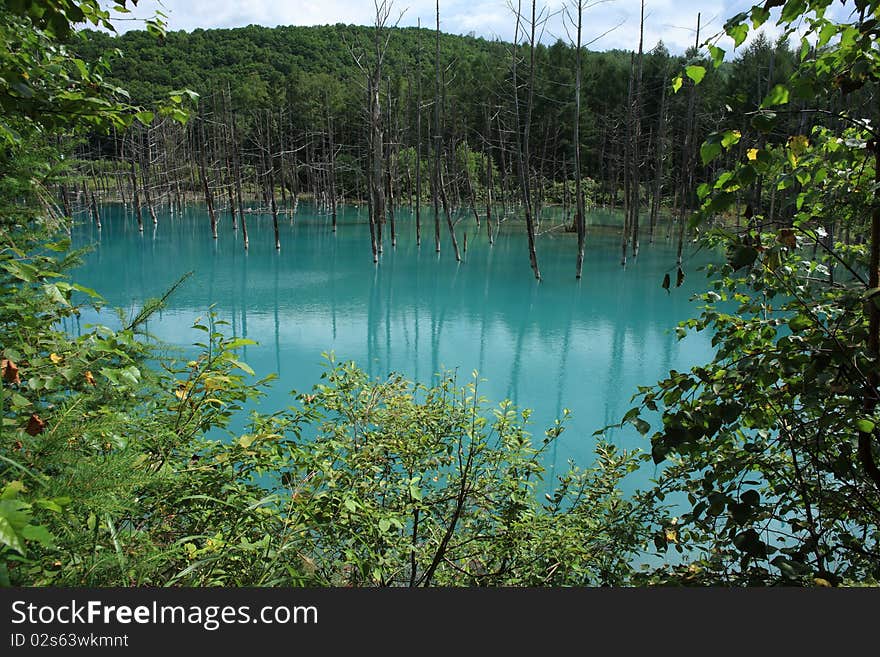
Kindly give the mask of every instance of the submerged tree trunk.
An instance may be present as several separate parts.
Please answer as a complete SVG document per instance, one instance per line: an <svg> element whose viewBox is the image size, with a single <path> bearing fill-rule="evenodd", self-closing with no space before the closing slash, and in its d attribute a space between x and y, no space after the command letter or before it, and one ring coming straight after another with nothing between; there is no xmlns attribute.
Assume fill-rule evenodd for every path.
<svg viewBox="0 0 880 657"><path fill-rule="evenodd" d="M492 161L487 149L487 142L490 129L490 125L487 113L486 124L486 134L484 138L483 151L483 157L486 169L485 173L486 215L486 221L487 235L489 246L494 244L492 224L492 198L493 184Z"/></svg>
<svg viewBox="0 0 880 657"><path fill-rule="evenodd" d="M132 149L132 153L129 160L130 166L130 183L132 187L132 194L137 222L139 232L143 232L143 221L141 209L140 200L137 183L135 164L135 148L134 135L132 135L131 141Z"/></svg>
<svg viewBox="0 0 880 657"><path fill-rule="evenodd" d="M521 22L521 0L517 7L515 35L513 45L513 57L512 70L517 142L518 140L517 159L521 196L524 208L526 224L530 265L537 280L541 280L536 251L534 222L532 212L532 201L530 191L530 130L532 109L534 93L535 59L536 1L532 0L530 44L530 66L527 98L524 123L520 117L520 105L518 91L517 64L517 53Z"/></svg>
<svg viewBox="0 0 880 657"><path fill-rule="evenodd" d="M235 170L235 186L236 196L242 228L243 246L246 251L249 247L249 242L246 217L243 204L242 181L241 162L238 139L236 117L234 109L231 109L232 144L233 152L233 166Z"/></svg>
<svg viewBox="0 0 880 657"><path fill-rule="evenodd" d="M151 178L150 171L152 156L152 149L150 132L147 128L145 138L146 148L140 148L141 162L141 172L144 194L144 199L150 216L154 225L158 224L158 219L154 207L151 191Z"/></svg>
<svg viewBox="0 0 880 657"><path fill-rule="evenodd" d="M440 100L441 96L440 89L440 31L439 0L436 1L436 27L435 78L434 117L434 133L433 137L434 151L434 164L432 181L435 236L435 251L439 254L441 249L440 238L440 208L440 152L442 139L440 133Z"/></svg>
<svg viewBox="0 0 880 657"><path fill-rule="evenodd" d="M203 117L199 117L199 126L200 130L199 137L199 171L210 221L212 236L216 240L218 236L216 215L214 210L213 199L207 176L207 171L205 149L205 140L204 121Z"/></svg>
<svg viewBox="0 0 880 657"><path fill-rule="evenodd" d="M454 253L457 262L461 262L461 257L452 219L444 183L442 171L439 174L439 192L441 197L444 213L449 231Z"/></svg>
<svg viewBox="0 0 880 657"><path fill-rule="evenodd" d="M683 245L685 230L685 218L689 195L693 184L694 156L695 126L696 85L691 82L689 89L685 134L683 149L683 163L681 175L679 218L679 229L677 251L677 266L681 267L683 256ZM699 49L699 41L701 14L698 12L695 47Z"/></svg>
<svg viewBox="0 0 880 657"><path fill-rule="evenodd" d="M668 84L665 73L662 79L662 88L655 149L656 154L654 188L651 208L649 232L649 241L653 245L656 225L658 220L662 196L663 162L665 143L666 119L666 100Z"/></svg>
<svg viewBox="0 0 880 657"><path fill-rule="evenodd" d="M640 147L642 127L642 101L641 97L642 89L644 18L644 0L641 1L640 31L634 97L634 118L632 152L632 204L631 208L632 216L632 254L634 258L638 256L640 235L641 186L640 175Z"/></svg>
<svg viewBox="0 0 880 657"><path fill-rule="evenodd" d="M624 176L624 221L622 234L621 265L625 267L627 263L627 256L629 232L631 224L633 197L632 186L633 179L632 175L633 171L632 161L633 157L633 113L634 71L634 56L631 52L630 73L628 87L625 137L624 144L623 172Z"/></svg>
<svg viewBox="0 0 880 657"><path fill-rule="evenodd" d="M575 194L576 212L575 221L577 232L577 246L576 279L580 279L582 275L582 269L585 252L585 223L582 182L580 142L580 133L579 129L581 110L582 60L582 17L584 0L577 0L576 40L575 103L575 111L573 131L573 138L575 165Z"/></svg>
<svg viewBox="0 0 880 657"><path fill-rule="evenodd" d="M416 241L418 247L421 243L421 214L422 192L421 164L422 158L422 76L421 53L421 27L419 18L418 24L417 61L417 90L416 113L416 198L415 207Z"/></svg>
<svg viewBox="0 0 880 657"><path fill-rule="evenodd" d="M278 222L278 213L275 196L275 178L274 174L275 168L273 153L272 128L272 117L270 111L267 110L267 140L268 182L268 194L270 202L270 206L273 222L274 238L276 251L281 249Z"/></svg>

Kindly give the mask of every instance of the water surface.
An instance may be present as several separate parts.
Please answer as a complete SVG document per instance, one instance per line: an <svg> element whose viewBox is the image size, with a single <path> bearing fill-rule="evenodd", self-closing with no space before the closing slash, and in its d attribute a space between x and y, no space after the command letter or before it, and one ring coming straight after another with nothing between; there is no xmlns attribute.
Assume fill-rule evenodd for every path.
<svg viewBox="0 0 880 657"><path fill-rule="evenodd" d="M662 276L675 266L675 250L662 227L653 246L644 237L640 256L621 268L619 231L590 226L582 281L574 280L575 235L553 230L540 235L537 247L543 281L536 282L529 267L522 226L504 222L493 246L489 247L484 224L478 231L472 217L462 220L457 229L462 244L466 232L469 246L461 264L455 262L444 226L441 254L434 253L432 215L423 212L423 243L417 248L413 221L406 211L399 213L397 248L387 245L379 267L372 265L366 211L350 207L340 213L338 232L331 232L328 217L306 204L292 218L281 217L281 252L275 251L271 217L253 215L248 218L250 250L243 250L241 231L233 231L227 216L221 220L218 240L212 240L207 215L198 207L178 216L160 212L158 227L147 223L143 234L122 206L104 208L102 231L83 218L74 229L74 245L97 245L75 277L79 283L97 289L111 305L135 311L147 298L159 296L185 272L194 272L148 329L172 345L189 346L197 337L189 326L211 306L230 324L227 331L260 343L245 349L244 358L261 376L274 372L280 377L260 406L266 411L289 405L289 390L309 391L322 371L321 352L333 351L340 360L354 360L374 378L396 371L428 384L436 373L454 368L464 380L476 369L485 380L480 391L495 402L507 398L534 411L532 431L539 436L566 407L573 413L567 429L547 460L551 469L565 468L568 458L584 466L591 462L595 430L618 420L629 409L636 386L651 384L673 369L684 369L711 358L710 336L698 334L678 342L672 328L698 311L690 297L705 286L705 276L697 268L712 258L702 252L687 256L685 285L668 293L661 288ZM650 447L630 427L607 434L618 445ZM81 320L112 324L112 316L106 312ZM608 223L608 215L592 214L591 223Z"/></svg>

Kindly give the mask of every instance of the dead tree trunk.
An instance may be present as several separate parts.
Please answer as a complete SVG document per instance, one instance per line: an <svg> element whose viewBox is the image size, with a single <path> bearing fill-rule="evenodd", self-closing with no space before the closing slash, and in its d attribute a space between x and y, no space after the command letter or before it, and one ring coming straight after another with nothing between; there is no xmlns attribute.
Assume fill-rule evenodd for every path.
<svg viewBox="0 0 880 657"><path fill-rule="evenodd" d="M658 220L661 202L663 174L663 160L665 147L666 115L666 100L667 88L666 75L664 74L662 80L662 87L655 150L656 155L654 188L651 209L649 233L649 241L653 245L656 225Z"/></svg>
<svg viewBox="0 0 880 657"><path fill-rule="evenodd" d="M537 280L541 279L536 253L534 219L532 213L532 202L530 190L530 131L534 92L535 64L535 36L537 20L536 11L536 1L532 0L529 46L530 46L530 65L528 83L528 90L524 121L521 122L517 72L518 44L521 25L521 0L518 4L517 10L515 36L513 44L513 60L512 69L514 101L516 122L516 134L518 142L517 155L521 194L525 215L530 265Z"/></svg>
<svg viewBox="0 0 880 657"><path fill-rule="evenodd" d="M488 143L491 127L488 114L488 110L484 110L485 114L485 133L483 137L483 149L482 153L485 165L485 178L486 212L487 236L490 247L493 245L492 218L492 199L493 183L492 162Z"/></svg>
<svg viewBox="0 0 880 657"><path fill-rule="evenodd" d="M205 197L206 204L209 216L212 235L214 239L218 239L216 215L214 210L213 199L207 176L207 171L205 149L205 139L204 120L201 116L198 118L199 126L199 171Z"/></svg>
<svg viewBox="0 0 880 657"><path fill-rule="evenodd" d="M150 216L154 225L158 224L158 219L154 207L151 191L151 182L150 168L152 157L152 150L150 130L147 128L145 136L145 148L140 148L141 171L141 175L144 193L144 199Z"/></svg>
<svg viewBox="0 0 880 657"><path fill-rule="evenodd" d="M633 199L631 208L632 218L632 252L634 259L639 254L641 193L640 188L640 167L641 115L642 106L641 95L643 64L644 7L644 0L641 0L640 32L637 65L637 73L635 81L634 102L634 118L632 152L632 195Z"/></svg>
<svg viewBox="0 0 880 657"><path fill-rule="evenodd" d="M143 221L141 209L140 199L138 191L135 164L135 147L134 136L132 133L131 141L132 153L129 160L130 168L130 183L132 187L132 195L135 208L135 214L139 231L143 233Z"/></svg>
<svg viewBox="0 0 880 657"><path fill-rule="evenodd" d="M417 246L421 245L421 213L422 191L421 164L422 160L422 127L421 123L422 115L422 77L421 54L421 35L420 18L418 24L417 73L416 129L416 199L415 208L416 238Z"/></svg>
<svg viewBox="0 0 880 657"><path fill-rule="evenodd" d="M632 164L633 158L633 120L634 116L633 105L634 81L634 56L631 52L631 60L627 100L626 127L624 145L623 171L624 179L624 222L622 236L621 266L626 266L627 260L628 241L632 215L633 194L632 189L633 175L632 177L633 168Z"/></svg>
<svg viewBox="0 0 880 657"><path fill-rule="evenodd" d="M435 236L435 252L441 253L439 208L440 202L440 152L441 148L440 119L441 78L440 73L440 33L439 0L436 1L436 26L435 41L436 45L435 58L435 86L434 109L434 133L433 137L434 153L434 164L432 181Z"/></svg>
<svg viewBox="0 0 880 657"><path fill-rule="evenodd" d="M244 249L248 251L249 245L246 216L244 210L243 202L241 161L237 131L237 125L235 111L231 108L230 112L231 118L233 161L236 197L242 229L242 233Z"/></svg>
<svg viewBox="0 0 880 657"><path fill-rule="evenodd" d="M683 256L683 245L685 229L685 218L689 195L693 185L694 155L695 127L696 85L691 81L689 89L685 133L683 148L683 162L681 178L679 217L679 230L677 252L677 266L681 267ZM698 12L695 44L695 48L699 48L700 20L702 16Z"/></svg>
<svg viewBox="0 0 880 657"><path fill-rule="evenodd" d="M573 129L573 137L575 165L575 192L576 212L575 221L577 232L577 246L576 279L580 279L582 275L582 269L585 253L585 222L583 198L580 145L580 129L582 70L582 20L584 0L577 0L576 38L575 103L575 113Z"/></svg>
<svg viewBox="0 0 880 657"><path fill-rule="evenodd" d="M442 169L439 173L439 191L448 228L455 256L457 262L461 262L461 257L455 232L454 225L451 215L443 178Z"/></svg>
<svg viewBox="0 0 880 657"><path fill-rule="evenodd" d="M273 222L273 226L275 243L275 249L279 251L281 247L280 242L278 219L278 213L275 196L275 166L273 154L272 127L272 116L268 109L266 115L267 120L266 129L266 133L267 161L268 165L267 176L268 194Z"/></svg>

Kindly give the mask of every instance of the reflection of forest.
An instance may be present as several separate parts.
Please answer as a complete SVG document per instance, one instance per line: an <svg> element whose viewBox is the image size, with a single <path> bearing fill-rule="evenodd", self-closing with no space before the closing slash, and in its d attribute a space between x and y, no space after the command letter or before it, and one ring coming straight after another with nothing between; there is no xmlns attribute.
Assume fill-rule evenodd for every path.
<svg viewBox="0 0 880 657"><path fill-rule="evenodd" d="M621 418L637 385L650 384L672 367L681 350L670 328L695 312L688 298L702 278L691 261L685 286L668 294L659 286L664 273L674 262L674 250L664 242L644 247L638 260L623 270L619 265L617 236L596 234L589 242L583 282L574 282L574 237L561 234L540 240L545 281L538 284L531 278L523 237L502 232L491 249L483 232L475 233L472 223L462 222L461 229L470 232L466 261L457 266L449 253L435 254L432 247L419 249L404 237L395 251L388 250L379 268L371 265L365 225L353 213L343 217L336 237L327 228L322 218L298 213L292 226L285 222L284 250L279 254L272 248L271 222L250 221L250 252L245 254L232 231L221 232L221 240L211 240L207 218L194 211L189 217L164 217L154 235L141 236L121 217L108 214L98 249L77 276L85 284L100 289L112 305L135 306L147 296L157 296L181 274L192 269L194 277L175 294L154 333L171 342L188 345L187 330L192 320L213 304L233 333L260 342L244 355L259 373L279 372L278 391L305 390L316 382L320 352L334 349L338 357L357 361L371 376L384 376L393 370L422 381L444 368L457 368L462 379L476 368L488 381L482 391L495 402L505 397L534 409L535 432L541 431L568 406L575 413L572 428L583 435ZM94 229L83 225L76 241L95 239ZM698 346L700 360L709 352L707 342Z"/></svg>

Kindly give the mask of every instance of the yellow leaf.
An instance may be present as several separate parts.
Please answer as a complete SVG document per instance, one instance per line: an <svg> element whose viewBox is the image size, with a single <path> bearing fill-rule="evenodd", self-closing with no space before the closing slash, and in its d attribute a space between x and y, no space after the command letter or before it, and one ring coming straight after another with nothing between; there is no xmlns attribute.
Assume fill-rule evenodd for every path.
<svg viewBox="0 0 880 657"><path fill-rule="evenodd" d="M747 158L751 161L755 161L757 158L758 153L758 149L754 148L747 150Z"/></svg>
<svg viewBox="0 0 880 657"><path fill-rule="evenodd" d="M673 543L677 543L677 531L673 528L667 528L665 531L665 536L667 541Z"/></svg>
<svg viewBox="0 0 880 657"><path fill-rule="evenodd" d="M96 381L91 371L88 370L84 372L84 378L86 382L90 385L94 386L96 385Z"/></svg>
<svg viewBox="0 0 880 657"><path fill-rule="evenodd" d="M54 352L50 354L50 359L53 363L58 364L62 361L62 357L58 355L58 354Z"/></svg>
<svg viewBox="0 0 880 657"><path fill-rule="evenodd" d="M826 587L832 587L832 584L827 580L823 578L817 577L813 580L817 586Z"/></svg>
<svg viewBox="0 0 880 657"><path fill-rule="evenodd" d="M809 142L807 137L803 135L797 135L789 138L787 145L795 156L798 156L804 153L809 145Z"/></svg>

